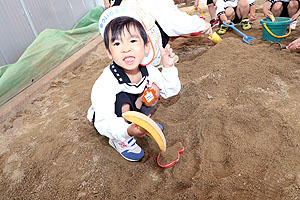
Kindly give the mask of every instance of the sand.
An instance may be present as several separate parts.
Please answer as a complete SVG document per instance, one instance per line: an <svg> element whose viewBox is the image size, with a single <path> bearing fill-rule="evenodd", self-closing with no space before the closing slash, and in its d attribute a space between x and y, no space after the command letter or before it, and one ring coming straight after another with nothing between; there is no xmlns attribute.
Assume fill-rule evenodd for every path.
<svg viewBox="0 0 300 200"><path fill-rule="evenodd" d="M243 43L240 36L231 30L222 37L222 42L215 45L204 35L187 38L179 38L170 43L180 60L177 65L182 86L179 96L161 100L151 118L164 126L167 145L172 151L165 154L173 157L162 160L168 162L176 158L177 143L181 141L185 149L181 155L180 160L171 167L165 169L157 166L156 157L160 151L156 143L148 137L138 138L137 142L145 152L145 156L141 162L130 162L125 160L109 145L106 137L99 135L86 118L87 111L90 105L90 94L93 83L110 62L105 53L103 43L90 53L76 70L70 71L51 81L49 87L42 91L13 116L4 120L0 127L0 195L2 199L190 199L299 199L300 193L300 54L269 46L270 42L262 42L262 29L259 23L262 16L260 7L257 14L258 20L253 23L253 29L243 33L257 38L257 42L254 46ZM298 27L282 44L286 45L300 36L299 22Z"/></svg>

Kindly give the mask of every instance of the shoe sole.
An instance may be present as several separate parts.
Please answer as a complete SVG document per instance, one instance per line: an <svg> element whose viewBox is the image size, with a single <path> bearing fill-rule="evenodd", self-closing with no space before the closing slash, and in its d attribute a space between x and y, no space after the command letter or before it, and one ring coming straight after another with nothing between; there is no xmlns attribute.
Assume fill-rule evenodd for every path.
<svg viewBox="0 0 300 200"><path fill-rule="evenodd" d="M114 144L110 138L109 141L110 146L111 146L125 159L129 161L136 162L141 161L143 157L139 160L133 160L126 157L119 152Z"/></svg>
<svg viewBox="0 0 300 200"><path fill-rule="evenodd" d="M222 33L218 32L216 32L220 35L225 35L223 34L227 33L228 29L226 32L220 32Z"/></svg>
<svg viewBox="0 0 300 200"><path fill-rule="evenodd" d="M249 30L253 28L251 27L247 29L248 28L244 29L242 26L242 30Z"/></svg>

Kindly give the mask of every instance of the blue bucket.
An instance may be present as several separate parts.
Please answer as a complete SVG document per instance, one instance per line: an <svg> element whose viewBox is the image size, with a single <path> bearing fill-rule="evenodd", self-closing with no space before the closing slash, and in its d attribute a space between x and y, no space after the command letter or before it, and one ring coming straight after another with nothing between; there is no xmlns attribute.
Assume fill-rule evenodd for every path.
<svg viewBox="0 0 300 200"><path fill-rule="evenodd" d="M292 24L292 19L287 17L275 17L275 22L272 22L269 18L265 18L260 21L261 25L262 23L263 35L263 39L264 41L281 42L286 37L290 35L291 30L289 26L290 25L291 22ZM288 27L289 27L289 32L289 33L286 33L286 31Z"/></svg>

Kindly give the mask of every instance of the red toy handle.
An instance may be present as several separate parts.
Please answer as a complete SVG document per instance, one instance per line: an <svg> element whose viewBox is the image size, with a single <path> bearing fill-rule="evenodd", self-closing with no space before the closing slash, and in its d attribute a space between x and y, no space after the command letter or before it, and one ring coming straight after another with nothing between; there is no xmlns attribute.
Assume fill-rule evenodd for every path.
<svg viewBox="0 0 300 200"><path fill-rule="evenodd" d="M177 162L178 162L180 158L180 153L181 155L184 151L184 148L181 142L179 142L182 148L182 149L178 151L178 158L177 159L173 161L168 164L164 165L160 164L159 160L160 154L161 153L158 154L157 159L157 163L160 167L167 168L171 167L173 165Z"/></svg>

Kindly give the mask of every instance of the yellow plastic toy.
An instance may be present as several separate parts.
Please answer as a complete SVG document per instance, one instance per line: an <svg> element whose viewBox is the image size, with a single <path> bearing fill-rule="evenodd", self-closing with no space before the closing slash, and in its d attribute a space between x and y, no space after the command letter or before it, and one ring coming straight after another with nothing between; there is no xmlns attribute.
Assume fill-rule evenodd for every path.
<svg viewBox="0 0 300 200"><path fill-rule="evenodd" d="M166 141L163 133L156 123L150 118L143 114L139 112L133 111L128 111L124 113L123 112L122 117L125 119L137 125L143 129L140 130L142 130L154 140L158 145L160 149L164 152L166 151Z"/></svg>
<svg viewBox="0 0 300 200"><path fill-rule="evenodd" d="M270 18L272 22L275 22L276 21L274 16L272 15L270 15Z"/></svg>
<svg viewBox="0 0 300 200"><path fill-rule="evenodd" d="M212 37L211 37L210 33L208 38L211 40L216 44L220 42L222 40L220 36L215 32L214 31Z"/></svg>

